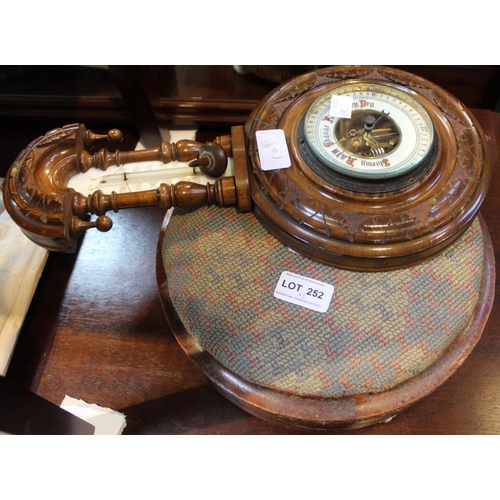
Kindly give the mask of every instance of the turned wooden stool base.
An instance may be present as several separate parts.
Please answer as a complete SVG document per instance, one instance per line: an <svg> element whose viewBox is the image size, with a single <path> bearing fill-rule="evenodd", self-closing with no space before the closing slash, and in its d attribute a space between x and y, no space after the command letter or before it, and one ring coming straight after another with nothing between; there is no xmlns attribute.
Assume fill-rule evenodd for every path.
<svg viewBox="0 0 500 500"><path fill-rule="evenodd" d="M165 218L158 249L158 278L163 305L170 325L180 344L195 364L227 398L253 415L283 424L308 428L362 427L386 420L426 396L448 379L465 360L479 339L492 306L495 276L494 258L488 232L479 216L464 235L440 254L422 263L401 270L380 272L357 272L343 270L319 263L289 250L266 231L252 213L238 213L234 210L207 207L195 210L176 210ZM325 314L274 298L273 292L283 270L332 284L335 288L332 301Z"/></svg>

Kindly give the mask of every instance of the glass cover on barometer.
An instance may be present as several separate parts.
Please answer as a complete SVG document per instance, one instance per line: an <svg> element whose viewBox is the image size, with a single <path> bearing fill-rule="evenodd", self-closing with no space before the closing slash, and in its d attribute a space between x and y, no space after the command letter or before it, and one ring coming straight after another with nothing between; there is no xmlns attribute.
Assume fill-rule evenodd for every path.
<svg viewBox="0 0 500 500"><path fill-rule="evenodd" d="M421 164L430 152L434 136L433 126L427 111L410 93L393 86L373 83L349 83L327 92L314 101L306 115L304 123L304 133L307 145L319 161L335 171L354 177L373 179L385 179L404 174ZM352 98L352 109L349 117L333 116L331 109L332 100L338 96L347 96Z"/></svg>

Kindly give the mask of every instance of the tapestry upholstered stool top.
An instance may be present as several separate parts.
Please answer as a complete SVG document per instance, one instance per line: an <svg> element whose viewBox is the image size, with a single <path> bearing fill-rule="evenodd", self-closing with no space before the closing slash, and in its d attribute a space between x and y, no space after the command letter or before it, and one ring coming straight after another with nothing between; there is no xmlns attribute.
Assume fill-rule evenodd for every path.
<svg viewBox="0 0 500 500"><path fill-rule="evenodd" d="M251 213L239 213L232 209L208 207L195 210L176 210L166 218L158 251L158 270L161 295L170 324L179 342L191 358L224 395L254 415L291 425L309 427L360 427L387 419L428 394L446 380L461 364L478 341L491 307L495 269L489 236L480 218L476 218L463 236L440 254L422 263L400 270L380 272L359 272L343 270L316 262L292 251L275 239ZM333 295L325 313L279 299L274 292L283 270L332 285Z"/></svg>

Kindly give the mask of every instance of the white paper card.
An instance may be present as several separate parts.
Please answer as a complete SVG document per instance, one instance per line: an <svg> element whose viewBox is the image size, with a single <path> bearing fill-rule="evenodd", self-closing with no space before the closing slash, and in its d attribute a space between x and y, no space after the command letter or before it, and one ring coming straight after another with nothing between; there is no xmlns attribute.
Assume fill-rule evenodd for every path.
<svg viewBox="0 0 500 500"><path fill-rule="evenodd" d="M330 111L330 116L333 117L347 118L351 118L352 110L352 104L353 100L352 96L342 95L333 95L331 100Z"/></svg>
<svg viewBox="0 0 500 500"><path fill-rule="evenodd" d="M274 292L274 296L279 299L319 312L323 313L327 311L333 295L334 289L333 285L285 271L281 275Z"/></svg>
<svg viewBox="0 0 500 500"><path fill-rule="evenodd" d="M90 404L80 399L76 399L66 395L60 406L61 408L95 426L95 435L121 435L126 425L126 419L125 415L111 409L102 407L95 404Z"/></svg>
<svg viewBox="0 0 500 500"><path fill-rule="evenodd" d="M285 136L284 131L280 129L275 129L271 130L261 130L256 132L256 137L261 167L263 171L282 169L290 167L291 163Z"/></svg>

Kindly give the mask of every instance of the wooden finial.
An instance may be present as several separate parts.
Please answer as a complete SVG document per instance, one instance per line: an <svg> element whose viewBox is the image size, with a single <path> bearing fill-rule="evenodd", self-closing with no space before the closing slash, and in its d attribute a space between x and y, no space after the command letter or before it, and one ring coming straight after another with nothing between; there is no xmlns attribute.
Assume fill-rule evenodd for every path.
<svg viewBox="0 0 500 500"><path fill-rule="evenodd" d="M232 176L220 177L212 184L203 185L183 181L173 185L161 184L158 189L140 192L107 194L97 191L87 196L67 187L68 180L73 176L90 168L106 169L110 166L145 161L161 161L166 164L173 161L194 162L208 175L221 176L227 167L227 155L232 149L228 137L218 138L212 143L203 144L195 141L183 140L176 143L163 142L159 147L143 150L110 153L106 148L93 152L93 145L104 138L117 143L123 138L120 130L112 129L106 136L93 133L82 125L76 124L54 130L32 142L18 157L10 169L4 183L4 203L9 214L31 240L44 247L53 250L71 252L76 249L76 239L87 229L94 228L104 232L111 230L112 222L105 212L135 207L157 205L166 210L174 206L191 207L203 204L235 205L239 204L237 184L242 194L240 200L247 200L246 167L238 167L238 181ZM99 215L96 221L86 221L89 214Z"/></svg>

